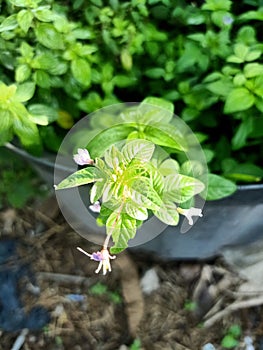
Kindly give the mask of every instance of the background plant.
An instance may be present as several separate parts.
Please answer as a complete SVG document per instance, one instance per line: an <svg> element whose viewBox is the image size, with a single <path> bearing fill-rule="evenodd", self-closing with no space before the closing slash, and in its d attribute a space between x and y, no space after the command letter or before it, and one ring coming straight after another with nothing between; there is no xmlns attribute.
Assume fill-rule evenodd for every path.
<svg viewBox="0 0 263 350"><path fill-rule="evenodd" d="M103 106L120 101L141 101L146 95L163 97L174 104L176 113L182 117L196 133L203 146L211 171L221 173L225 176L236 181L254 182L262 179L262 160L259 156L262 152L263 125L262 110L262 35L261 28L263 3L259 0L245 0L241 2L210 0L192 3L181 0L136 0L124 2L110 0L106 3L99 0L91 0L87 6L85 0L76 0L66 5L61 1L11 0L1 4L0 46L1 76L1 117L5 122L0 124L2 144L17 135L24 146L38 154L43 147L56 151L65 133L80 117Z"/></svg>

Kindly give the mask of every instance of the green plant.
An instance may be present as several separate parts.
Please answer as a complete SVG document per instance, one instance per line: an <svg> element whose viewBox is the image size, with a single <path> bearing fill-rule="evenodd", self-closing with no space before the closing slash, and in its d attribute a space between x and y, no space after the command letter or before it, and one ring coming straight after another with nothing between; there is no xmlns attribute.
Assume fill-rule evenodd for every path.
<svg viewBox="0 0 263 350"><path fill-rule="evenodd" d="M262 50L261 38L262 3L257 1L241 1L238 5L232 1L207 0L202 4L181 0L103 1L92 1L87 8L84 0L75 0L66 5L62 1L20 0L9 0L1 4L0 46L1 100L0 116L6 122L0 123L1 144L13 139L16 134L25 148L40 155L42 146L56 152L66 131L85 114L119 101L141 101L146 95L161 97L174 103L176 113L182 117L196 134L202 144L210 170L236 182L260 182L263 177L261 153L263 136L262 99Z"/></svg>
<svg viewBox="0 0 263 350"><path fill-rule="evenodd" d="M108 298L115 304L119 304L122 302L122 298L120 294L116 291L110 291L106 285L101 283L96 283L96 284L89 288L89 292L94 295L107 295Z"/></svg>
<svg viewBox="0 0 263 350"><path fill-rule="evenodd" d="M141 343L140 339L135 339L129 348L131 350L141 350Z"/></svg>
<svg viewBox="0 0 263 350"><path fill-rule="evenodd" d="M223 338L221 342L221 346L224 348L230 349L235 347L238 345L240 336L241 336L242 331L239 325L232 325L227 331L226 335Z"/></svg>
<svg viewBox="0 0 263 350"><path fill-rule="evenodd" d="M85 138L87 132L81 128L82 137L84 136L85 149L78 149L73 158L77 164L84 167L70 175L54 187L57 191L90 184L90 210L98 213L97 223L106 227L106 237L101 251L90 254L79 248L77 248L92 259L99 262L96 274L103 268L103 274L111 270L110 259L116 258L108 253L109 242L112 238L114 245L109 249L112 254L119 253L128 247L128 241L134 237L138 228L149 218L154 215L165 224L176 226L179 221L179 214L185 216L191 226L193 222L193 217L202 215L202 209L194 207L194 198L198 193L205 198L206 194L217 197L220 191L234 191L235 187L232 183L215 175L209 174L211 180L206 191L206 170L201 158L193 160L186 157L194 141L189 133L185 133L180 129L179 125L173 124L173 106L165 101L154 98L148 98L140 104L128 106L119 111L119 117L126 121L98 131L90 140ZM169 154L180 159L181 164L173 158L169 157ZM99 116L110 115L104 110ZM81 135L77 134L74 139L79 139ZM229 182L230 186L223 186Z"/></svg>
<svg viewBox="0 0 263 350"><path fill-rule="evenodd" d="M188 300L187 300L184 305L184 309L187 311L190 311L191 312L196 310L197 306L196 302L195 302Z"/></svg>

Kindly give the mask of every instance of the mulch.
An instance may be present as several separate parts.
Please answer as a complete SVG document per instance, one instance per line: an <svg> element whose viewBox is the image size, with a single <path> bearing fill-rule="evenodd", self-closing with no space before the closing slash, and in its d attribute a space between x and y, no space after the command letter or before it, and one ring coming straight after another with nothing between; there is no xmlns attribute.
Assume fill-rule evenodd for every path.
<svg viewBox="0 0 263 350"><path fill-rule="evenodd" d="M93 273L98 265L76 249L79 245L88 252L97 251L99 248L78 235L65 221L58 209L55 198L51 196L40 203L35 203L20 210L6 208L0 212L0 224L1 232L0 241L11 240L15 241L17 254L0 267L20 264L29 268L34 278L24 276L17 285L18 291L25 313L29 313L36 306L42 306L49 314L49 322L39 330L26 329L0 330L0 350L17 349L15 343L20 334L25 334L20 348L26 350L83 350L123 350L127 349L138 350L201 350L204 345L210 343L217 349L223 349L220 343L231 325L239 325L242 331L235 349L248 349L243 337L250 336L256 349L263 349L263 319L262 296L244 296L239 294L238 290L243 281L221 258L211 261L171 262L159 261L158 257L134 251L123 252L112 263L112 272L105 276ZM158 286L146 293L140 285L141 278L152 268L158 279ZM141 343L140 347L134 344L135 339ZM252 298L257 301L249 303ZM0 314L3 309L0 304Z"/></svg>

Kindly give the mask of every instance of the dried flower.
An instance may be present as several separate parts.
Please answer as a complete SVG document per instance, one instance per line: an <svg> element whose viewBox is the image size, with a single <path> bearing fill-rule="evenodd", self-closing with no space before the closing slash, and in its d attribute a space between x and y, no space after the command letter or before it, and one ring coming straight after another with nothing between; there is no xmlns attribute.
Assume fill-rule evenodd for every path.
<svg viewBox="0 0 263 350"><path fill-rule="evenodd" d="M79 165L92 165L94 164L94 160L90 158L90 155L87 149L84 149L78 148L78 153L73 156L74 161Z"/></svg>
<svg viewBox="0 0 263 350"><path fill-rule="evenodd" d="M183 209L179 207L177 209L178 213L184 215L187 219L189 223L189 225L193 225L193 221L192 217L195 216L203 217L202 211L202 209L198 208L190 207L192 208L187 209Z"/></svg>
<svg viewBox="0 0 263 350"><path fill-rule="evenodd" d="M96 213L100 213L101 207L100 203L101 202L97 201L95 203L89 206L89 208L92 212Z"/></svg>
<svg viewBox="0 0 263 350"><path fill-rule="evenodd" d="M110 259L114 259L117 257L115 256L111 256L106 248L104 248L100 251L94 252L91 254L88 253L81 248L79 247L77 247L77 249L86 255L90 257L91 260L97 261L99 262L99 266L98 267L95 271L95 273L99 273L102 267L103 269L103 275L106 275L107 271L111 272L111 268Z"/></svg>

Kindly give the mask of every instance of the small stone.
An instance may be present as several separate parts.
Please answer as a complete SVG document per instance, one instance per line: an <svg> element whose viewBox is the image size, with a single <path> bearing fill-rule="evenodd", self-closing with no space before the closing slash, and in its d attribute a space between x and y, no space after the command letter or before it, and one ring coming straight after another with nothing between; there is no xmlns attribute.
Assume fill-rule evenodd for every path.
<svg viewBox="0 0 263 350"><path fill-rule="evenodd" d="M158 276L155 269L154 268L150 268L152 269L147 270L144 275L141 279L140 283L142 290L145 294L149 294L158 289L160 285Z"/></svg>
<svg viewBox="0 0 263 350"><path fill-rule="evenodd" d="M216 350L216 349L213 344L209 343L205 344L202 348L202 350Z"/></svg>

